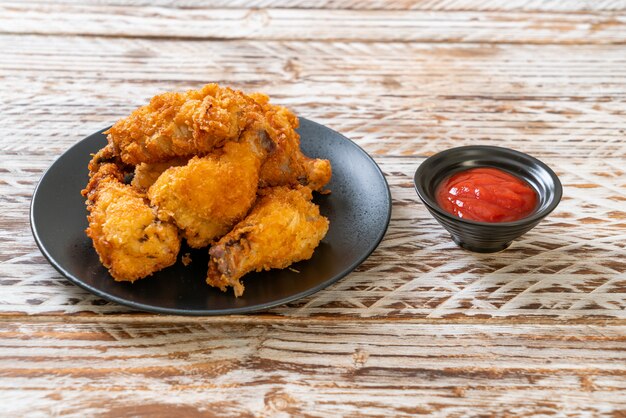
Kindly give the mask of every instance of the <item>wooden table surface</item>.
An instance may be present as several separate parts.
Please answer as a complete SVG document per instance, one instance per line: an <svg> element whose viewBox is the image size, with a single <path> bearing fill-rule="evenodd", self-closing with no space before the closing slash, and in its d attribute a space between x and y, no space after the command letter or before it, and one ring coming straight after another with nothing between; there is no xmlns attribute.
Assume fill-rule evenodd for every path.
<svg viewBox="0 0 626 418"><path fill-rule="evenodd" d="M378 0L216 0L108 0L90 1L0 1L0 416L42 416L392 416L626 416L626 1L436 0L386 2ZM159 91L194 89L209 81L270 94L274 101L345 134L372 155L387 177L393 200L393 214L386 237L370 258L340 282L305 299L261 313L240 316L191 318L140 313L100 299L71 284L50 266L35 245L29 226L29 205L34 187L45 169L68 147L125 115ZM500 145L527 152L549 164L561 178L565 195L556 211L502 254L475 254L458 249L417 198L412 182L413 172L427 156L451 147L472 144Z"/></svg>

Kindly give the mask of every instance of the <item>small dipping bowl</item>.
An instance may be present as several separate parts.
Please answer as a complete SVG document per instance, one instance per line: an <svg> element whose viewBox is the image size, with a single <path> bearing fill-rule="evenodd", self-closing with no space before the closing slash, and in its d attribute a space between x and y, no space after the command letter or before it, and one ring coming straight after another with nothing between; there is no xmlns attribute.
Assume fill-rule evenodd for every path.
<svg viewBox="0 0 626 418"><path fill-rule="evenodd" d="M446 150L426 159L415 172L414 183L418 195L433 216L450 234L455 243L463 248L476 252L489 253L506 249L512 241L535 227L539 222L557 207L562 196L562 186L557 176L546 164L531 156L511 149L493 146L465 146ZM437 202L436 197L437 186L444 180L455 173L478 167L491 167L505 171L526 181L537 193L537 205L534 211L526 217L515 221L495 223L474 221L460 218L442 209Z"/></svg>

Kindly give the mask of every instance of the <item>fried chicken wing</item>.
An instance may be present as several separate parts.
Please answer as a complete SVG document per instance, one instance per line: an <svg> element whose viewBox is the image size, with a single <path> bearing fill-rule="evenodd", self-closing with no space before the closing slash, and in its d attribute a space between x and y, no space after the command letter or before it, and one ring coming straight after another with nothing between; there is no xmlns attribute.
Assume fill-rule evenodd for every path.
<svg viewBox="0 0 626 418"><path fill-rule="evenodd" d="M216 84L208 84L198 90L190 90L184 93L170 92L154 96L148 104L137 109L129 116L118 121L107 131L109 142L116 152L126 164L155 163L163 162L178 157L189 157L193 155L203 155L231 140L236 140L244 129L262 119L262 109L253 99L239 91L220 87Z"/></svg>
<svg viewBox="0 0 626 418"><path fill-rule="evenodd" d="M185 166L168 168L149 189L148 195L152 204L158 207L159 218L166 220L173 219L181 230L189 245L194 248L201 248L227 233L233 225L244 217L255 201L261 164L265 154L262 146L263 136L254 132L249 135L244 134L241 142L229 142L224 145L221 155L213 154L207 157L193 157Z"/></svg>
<svg viewBox="0 0 626 418"><path fill-rule="evenodd" d="M311 258L314 250L326 234L329 226L328 220L320 214L318 206L313 203L311 189L307 187L292 189L285 187L276 187L266 191L264 196L260 197L247 217L235 226L233 230L219 240L209 251L210 256L207 283L224 291L229 286L233 287L236 296L241 296L245 288L240 282L241 277L251 271L260 271L275 268L284 268L297 261Z"/></svg>
<svg viewBox="0 0 626 418"><path fill-rule="evenodd" d="M124 174L116 164L104 163L100 160L91 167L98 170L92 173L90 181L82 193L87 199L89 227L85 231L91 239L102 263L117 281L135 281L173 264L176 260L181 243L177 229L174 225L158 220L156 210L149 206L143 195L124 183Z"/></svg>
<svg viewBox="0 0 626 418"><path fill-rule="evenodd" d="M265 127L272 141L272 149L261 169L260 180L260 187L290 186L305 185L316 191L321 191L330 180L332 172L330 162L323 159L313 159L304 155L300 148L300 138L296 130L299 125L297 117L290 111L284 107L270 104L267 96L257 93L249 95L263 108L265 119Z"/></svg>

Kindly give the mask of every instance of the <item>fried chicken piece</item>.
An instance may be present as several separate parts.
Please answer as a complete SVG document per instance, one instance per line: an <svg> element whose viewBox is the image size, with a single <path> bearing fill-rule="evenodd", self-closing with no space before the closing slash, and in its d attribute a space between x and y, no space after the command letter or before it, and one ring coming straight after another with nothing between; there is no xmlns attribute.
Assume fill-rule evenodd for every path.
<svg viewBox="0 0 626 418"><path fill-rule="evenodd" d="M182 231L189 245L194 248L201 248L227 233L233 225L244 217L255 201L259 177L259 171L265 152L261 144L263 135L256 132L243 134L242 142L227 142L221 151L221 155L216 153L206 157L193 157L185 166L168 168L149 189L148 196L152 204L158 207L158 217L163 220L172 219Z"/></svg>
<svg viewBox="0 0 626 418"><path fill-rule="evenodd" d="M243 131L253 123L262 120L262 109L253 99L239 91L220 87L216 84L208 84L198 90L190 90L184 93L170 92L154 96L148 104L137 109L127 117L118 121L107 131L109 143L126 164L136 165L142 163L156 163L168 161L176 157L189 157L193 155L203 155L231 140L236 140Z"/></svg>
<svg viewBox="0 0 626 418"><path fill-rule="evenodd" d="M330 180L332 172L330 162L324 159L313 159L304 155L300 148L300 137L296 131L299 125L298 118L290 111L283 107L270 104L268 96L258 93L254 93L250 95L263 109L266 122L265 127L273 143L273 147L261 169L260 180L260 187L272 187L286 185L292 186L305 185L316 191L321 191Z"/></svg>
<svg viewBox="0 0 626 418"><path fill-rule="evenodd" d="M136 166L132 175L132 180L131 185L140 191L145 192L154 184L160 175L166 170L171 167L181 166L187 164L189 158L180 157L161 163L141 163Z"/></svg>
<svg viewBox="0 0 626 418"><path fill-rule="evenodd" d="M143 195L124 183L124 174L116 164L104 163L100 160L91 167L98 170L92 173L90 181L82 193L87 199L89 227L85 231L91 239L103 265L107 268L116 281L135 281L175 263L181 242L177 228L173 225L159 220L155 209L149 206Z"/></svg>
<svg viewBox="0 0 626 418"><path fill-rule="evenodd" d="M291 189L287 187L278 187L265 190L265 195L259 198L248 216L234 227L232 231L220 239L209 251L210 256L207 283L224 291L231 285L236 296L242 295L244 288L240 281L241 277L251 271L260 271L275 268L284 268L295 262L311 258L314 250L328 231L329 221L320 214L318 206L311 202L312 194L310 187Z"/></svg>

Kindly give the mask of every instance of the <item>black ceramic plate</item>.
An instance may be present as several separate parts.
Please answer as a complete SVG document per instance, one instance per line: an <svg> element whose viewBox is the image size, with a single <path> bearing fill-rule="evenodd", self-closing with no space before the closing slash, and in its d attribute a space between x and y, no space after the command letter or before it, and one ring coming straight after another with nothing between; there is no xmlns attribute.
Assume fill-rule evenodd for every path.
<svg viewBox="0 0 626 418"><path fill-rule="evenodd" d="M193 250L183 247L180 253L191 252L192 263L185 267L180 261L148 278L133 283L115 282L103 266L84 231L87 226L85 202L80 192L87 182L87 166L90 156L106 144L106 137L100 131L77 143L57 159L43 176L35 190L31 206L31 227L36 241L43 254L56 269L74 283L98 296L136 309L162 313L189 315L211 315L241 313L261 310L289 302L316 292L345 276L366 259L377 246L385 234L391 214L391 197L386 180L375 162L358 146L337 132L316 123L300 118L301 147L307 156L330 159L334 174L328 186L332 193L328 195L315 194L314 200L320 207L320 212L330 219L330 229L310 260L295 263L288 269L249 274L244 277L245 293L236 299L231 290L225 293L209 286L205 282L208 259L207 250Z"/></svg>

